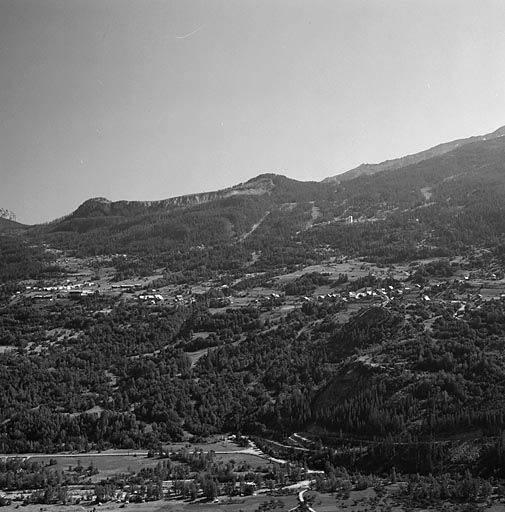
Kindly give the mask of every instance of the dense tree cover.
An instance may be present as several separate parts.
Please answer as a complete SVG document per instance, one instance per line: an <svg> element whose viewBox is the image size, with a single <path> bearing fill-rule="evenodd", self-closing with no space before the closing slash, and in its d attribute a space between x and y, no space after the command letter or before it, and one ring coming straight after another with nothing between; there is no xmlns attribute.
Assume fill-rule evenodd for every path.
<svg viewBox="0 0 505 512"><path fill-rule="evenodd" d="M39 279L43 277L59 276L63 273L62 269L54 264L55 258L55 254L46 251L44 247L32 245L20 236L16 236L4 234L0 234L0 283L6 283L22 279Z"/></svg>
<svg viewBox="0 0 505 512"><path fill-rule="evenodd" d="M255 193L237 191L228 198L217 192L201 199L181 198L171 201L149 203L90 200L64 219L29 230L30 238L39 244L46 242L79 255L102 255L125 254L131 256L121 275L127 277L148 272L163 266L168 274L189 280L208 277L211 272L239 270L249 261L253 252L259 257L255 262L256 269L261 271L320 260L321 248L346 255L363 256L385 263L427 257L442 257L478 244L493 247L505 241L505 211L502 206L505 195L501 164L505 150L503 141L499 138L466 145L444 155L397 170L361 176L339 184L300 182L276 175L264 175L252 180L259 188ZM340 221L351 214L357 222L347 225Z"/></svg>
<svg viewBox="0 0 505 512"><path fill-rule="evenodd" d="M197 436L234 429L271 437L304 428L321 432L337 447L323 456L332 462L371 467L379 460L388 460L418 471L442 470L453 449L447 436L490 436L479 453L479 461L499 470L504 450L499 440L504 426L504 369L505 309L503 301L470 302L462 309L450 300L455 291L466 292L465 285L448 281L459 268L445 258L478 247L482 249L465 270L472 271L503 260L505 241L505 190L502 177L503 141L495 140L485 144L469 145L456 152L400 170L357 178L338 185L305 184L270 175L263 178L274 185L264 194L235 195L210 201L158 206L124 202L113 207L97 200L61 221L23 233L0 236L0 345L16 348L0 356L0 451L54 451L66 448L158 446L161 441L181 438L186 430ZM272 282L272 277L340 255L362 257L382 264L430 257L436 260L417 266L410 279L432 297L431 303L416 299L411 305L392 299L339 316L348 307L342 298L309 302L289 314L265 315L253 307L210 314L207 307L219 305L223 295ZM211 279L230 288L212 290L191 306L145 306L95 297L78 304L39 305L21 301L9 306L10 296L20 289L19 280L62 274L47 243L76 255L103 255L116 270L116 280L139 277L163 268L163 276L154 285L199 283ZM400 288L399 280L370 274L345 284L311 272L287 284L284 290L290 296L311 294L317 286L331 284L347 292L368 288ZM356 223L342 222L351 214Z"/></svg>
<svg viewBox="0 0 505 512"><path fill-rule="evenodd" d="M416 475L408 478L407 484L402 487L402 492L404 496L408 497L411 501L425 505L439 503L446 500L465 503L470 502L483 502L491 495L493 488L489 481L481 478L472 476L470 472L466 471L463 475L459 475L443 474L435 478L431 475L427 477Z"/></svg>
<svg viewBox="0 0 505 512"><path fill-rule="evenodd" d="M451 265L448 260L444 259L440 259L425 264L419 265L412 277L412 282L425 285L429 282L429 278L433 276L439 277L443 277L447 278L452 276L455 270Z"/></svg>
<svg viewBox="0 0 505 512"><path fill-rule="evenodd" d="M403 318L396 312L392 312L382 307L374 306L364 309L347 323L337 329L330 341L329 348L335 359L338 360L354 352L358 348L366 347L375 344L379 344L385 340L393 338L404 326Z"/></svg>
<svg viewBox="0 0 505 512"><path fill-rule="evenodd" d="M317 341L308 345L305 337L299 335L304 323L299 319L265 327L256 308L232 310L213 316L200 306L185 307L151 306L119 304L111 311L102 309L100 304L49 305L45 311L28 304L7 308L3 311L1 328L3 344L15 344L19 349L6 352L0 356L5 371L1 374L0 409L0 452L53 451L63 449L86 449L92 446L151 446L162 440L181 439L183 428L198 435L227 430L246 429L288 428L305 423L310 414L310 398L313 391L329 374L320 364L324 359L324 345ZM223 346L208 353L193 368L183 350L193 349L192 341L199 332L209 333ZM242 341L237 346L233 342L241 337Z"/></svg>
<svg viewBox="0 0 505 512"><path fill-rule="evenodd" d="M335 223L318 226L299 235L301 240L308 245L317 246L327 246L337 254L364 257L368 260L383 263L391 263L419 259L436 256L445 256L449 254L445 243L438 245L425 243L428 228L415 220L410 214L392 213L385 220L381 220L349 224Z"/></svg>
<svg viewBox="0 0 505 512"><path fill-rule="evenodd" d="M503 142L497 140L471 144L454 152L398 170L363 176L337 184L304 183L271 174L256 178L272 184L264 194L239 194L226 197L210 194L207 202L191 201L148 203L91 201L63 220L28 230L31 246L46 242L80 256L128 254L128 258L118 262L117 279L147 275L160 267L165 269L164 282L180 283L212 278L223 272L241 272L253 262L253 271L264 272L319 262L330 253L365 257L377 262L388 263L430 257L443 257L479 244L493 248L505 241L505 211L501 206L505 197L505 188L502 184L500 159L503 153ZM339 220L351 214L357 222L348 225Z"/></svg>
<svg viewBox="0 0 505 512"><path fill-rule="evenodd" d="M326 285L330 283L330 281L328 277L316 272L309 273L306 273L285 285L284 290L287 295L312 295L317 286Z"/></svg>
<svg viewBox="0 0 505 512"><path fill-rule="evenodd" d="M335 438L327 437L339 446L351 447L357 443L366 448L361 463L365 466L385 460L394 463L408 471L428 471L441 470L451 457L454 464L454 451L460 439L479 439L483 436L493 439L500 439L505 426L503 338L504 330L503 318L505 303L500 300L486 302L457 319L451 311L435 305L425 306L425 311L417 309L418 319L405 325L394 323L394 318L384 314L369 324L360 316L338 330L332 354L347 354L346 342L363 347L363 343L379 344L380 347L345 363L329 385L318 395L313 407L312 420L327 429L325 437L331 432L338 432ZM477 460L471 461L486 472L500 467L503 451L500 442L491 448L485 443L478 451ZM356 464L357 455L350 450L339 463ZM423 323L435 313L435 317L427 333ZM468 464L471 460L462 456L459 464ZM430 451L421 456L426 447L431 446Z"/></svg>
<svg viewBox="0 0 505 512"><path fill-rule="evenodd" d="M343 325L335 321L335 314L348 306L340 300L313 301L281 318L263 320L260 311L253 307L227 310L213 315L202 304L184 307L119 304L107 310L99 298L86 303L56 304L42 308L27 303L3 308L0 320L0 340L18 349L0 355L4 371L0 376L0 452L49 451L98 447L156 447L161 441L181 439L185 430L201 437L216 432L240 430L265 436L316 426L324 428L326 441L340 446L338 457L332 455L332 463L372 469L378 460L386 460L413 471L428 471L443 467L453 448L442 441L447 434L464 436L477 431L497 439L505 428L503 339L505 334L505 301L487 301L455 318L456 304L420 303L406 311L402 303L364 308ZM498 467L503 448L484 451L478 456L491 467ZM208 347L208 352L192 364L185 352ZM356 443L366 449L357 457Z"/></svg>
<svg viewBox="0 0 505 512"><path fill-rule="evenodd" d="M162 369L170 377L190 365L182 351L171 348L171 344L192 312L191 308L178 308L174 310L146 308L141 305L116 307L110 314L98 311L91 305L68 306L55 305L45 312L29 306L14 307L2 315L3 339L10 343L13 336L20 352L7 352L0 356L5 370L0 377L2 381L1 403L2 425L0 436L3 451L34 451L58 449L67 442L79 447L103 440L116 445L135 445L150 438L140 431L135 416L131 414L127 395L123 396L120 389L114 392L114 383L121 375L136 377L141 369L139 359L143 354L160 350L158 357L167 360L167 366ZM87 415L83 413L99 404L106 410L99 415L105 421L108 409L118 411L113 431L127 433L134 441L126 440L106 429L103 434L91 435L96 426L96 414ZM78 333L74 336L65 335L66 330ZM59 337L52 333L60 331L64 333ZM30 349L35 344L38 350Z"/></svg>
<svg viewBox="0 0 505 512"><path fill-rule="evenodd" d="M236 195L207 202L191 204L179 208L164 203L148 206L141 203L113 203L114 209L100 201L93 203L91 208L83 207L61 221L46 226L32 229L30 234L38 240L48 239L51 244L75 251L76 255L123 254L138 255L143 263L139 267L164 264L170 272L191 271L191 263L185 259L183 269L177 264L177 256L183 254L186 259L189 251L200 252L197 258L211 270L218 262L219 268L229 270L231 260L243 265L248 256L241 251L240 246L230 247L229 243L245 238L251 244L248 251L267 246L283 246L287 237L305 226L310 217L313 196L325 197L331 194L322 184L296 182L280 176L270 175L270 179L276 184L272 192L266 194ZM222 250L237 253L230 259ZM214 258L212 252L216 252L220 255Z"/></svg>
<svg viewBox="0 0 505 512"><path fill-rule="evenodd" d="M65 479L61 473L55 471L51 468L51 464L45 464L28 460L10 458L0 462L0 488L4 490L38 489L53 486L77 482L77 477L71 482Z"/></svg>

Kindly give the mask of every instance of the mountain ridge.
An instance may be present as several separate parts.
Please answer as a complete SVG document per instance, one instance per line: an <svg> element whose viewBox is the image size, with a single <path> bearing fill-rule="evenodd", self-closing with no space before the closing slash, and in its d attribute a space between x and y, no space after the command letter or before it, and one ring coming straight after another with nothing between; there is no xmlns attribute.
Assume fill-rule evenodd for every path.
<svg viewBox="0 0 505 512"><path fill-rule="evenodd" d="M182 208L189 208L236 196L271 196L279 185L295 185L301 188L307 185L337 186L357 178L376 175L384 172L405 169L429 160L446 155L471 144L489 141L503 137L505 133L505 125L490 133L469 137L439 144L420 152L375 164L364 164L338 175L326 178L319 182L296 180L283 175L271 173L262 173L244 182L222 189L206 192L193 193L170 197L165 199L149 201L135 200L123 200L113 201L101 197L87 199L76 210L63 218L112 216L116 215L125 216L133 216L145 213L151 213L176 210Z"/></svg>
<svg viewBox="0 0 505 512"><path fill-rule="evenodd" d="M281 253L287 246L300 262L304 251L300 247L320 246L322 241L344 252L350 251L385 260L435 254L440 255L455 247L456 240L465 245L478 241L486 245L504 236L501 205L505 200L505 139L499 129L494 137L465 143L448 152L396 169L391 169L338 182L303 182L275 174L263 174L227 189L183 196L157 201L113 201L103 198L87 200L72 213L60 220L34 229L51 243L57 237L68 248L78 248L80 254L108 252L142 254L148 244L158 251L171 250L176 246L188 247L205 246L221 247L235 244L259 251L268 246L278 246L275 258L286 259ZM385 250L383 240L385 233L394 230L397 238L390 242L396 249ZM365 229L373 232L376 240L367 244L358 234ZM355 223L355 228L344 228L345 223ZM366 228L368 223L378 223L374 228ZM246 252L241 252L240 259L245 258Z"/></svg>
<svg viewBox="0 0 505 512"><path fill-rule="evenodd" d="M160 442L233 431L285 441L301 433L306 455L322 456L311 445L334 447L331 464L383 472L394 466L404 471L432 473L434 469L477 467L479 471L503 470L502 459L490 464L487 451L503 450L505 370L505 302L502 295L505 271L505 137L498 136L461 144L453 150L401 167L337 182L302 182L275 174L264 174L224 190L157 201L112 201L100 197L87 200L65 219L4 236L0 252L0 273L13 283L0 296L12 318L3 324L0 338L13 349L3 390L13 407L0 411L0 439L9 450L21 452L92 446L159 446ZM465 466L455 466L449 435L455 451L472 437L477 458L465 460ZM28 394L11 398L10 390L20 388L34 361L41 362ZM34 419L42 425L63 425L32 440ZM91 428L100 415L102 425L115 424L114 431ZM86 414L97 407L104 410L96 415ZM119 436L120 425L125 425L125 436ZM38 381L50 383L50 389L38 385Z"/></svg>
<svg viewBox="0 0 505 512"><path fill-rule="evenodd" d="M281 179L291 179L280 175L274 174L261 174L243 183L240 183L231 187L214 191L189 194L171 197L165 199L148 201L136 200L123 200L113 201L102 197L90 198L83 203L69 216L109 215L115 212L134 212L141 208L149 210L170 210L176 208L183 208L202 204L217 200L239 195L250 195L255 196L264 195L270 193L275 186L274 178Z"/></svg>
<svg viewBox="0 0 505 512"><path fill-rule="evenodd" d="M505 135L505 126L503 126L488 134L459 139L439 144L420 152L373 164L364 163L352 169L337 175L325 178L322 181L326 183L336 182L337 183L365 175L371 175L388 170L393 170L398 169L447 153L464 145L480 141L484 141L495 138L501 137Z"/></svg>
<svg viewBox="0 0 505 512"><path fill-rule="evenodd" d="M158 200L112 200L102 197L89 198L81 204L72 212L48 223L52 225L75 218L123 216L129 217L151 213L157 213L196 206L236 196L270 196L279 185L287 184L296 186L300 188L306 185L337 186L355 179L401 169L438 157L445 155L473 143L491 140L503 137L505 133L505 125L490 133L442 143L417 153L373 164L364 164L340 174L326 178L318 182L297 180L279 174L269 173L262 173L244 182L222 189L211 191L186 194ZM0 208L0 217L15 222L16 218L15 214L5 209Z"/></svg>

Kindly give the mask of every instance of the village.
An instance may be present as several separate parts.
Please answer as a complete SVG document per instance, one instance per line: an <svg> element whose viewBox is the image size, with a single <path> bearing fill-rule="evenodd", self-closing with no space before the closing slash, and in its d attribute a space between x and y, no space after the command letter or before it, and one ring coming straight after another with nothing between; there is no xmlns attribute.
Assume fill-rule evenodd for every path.
<svg viewBox="0 0 505 512"><path fill-rule="evenodd" d="M239 287L240 282L262 277L262 273L246 273L240 278L230 280L225 274L212 280L190 285L168 285L163 282L163 268L154 275L120 281L114 280L115 272L113 267L97 268L97 262L64 257L58 262L67 272L67 276L39 281L25 281L25 287L11 298L10 305L26 299L40 304L47 303L89 300L95 297L103 297L113 300L172 306L202 303L215 312L225 308L258 307L263 311L287 312L311 302L337 302L352 310L365 304L386 307L390 301L401 301L407 308L417 302L428 302L451 303L457 305L459 314L463 312L465 307L475 307L482 301L505 297L505 275L502 269L480 270L459 270L449 277L428 276L423 280L414 278L417 269L433 260L427 260L408 265L392 265L386 268L359 260L330 260L323 264L303 267L293 272L282 273L268 281L267 286ZM310 273L325 278L327 284L315 286L311 294L294 294L286 292L286 285ZM461 266L462 260L456 257L455 262Z"/></svg>

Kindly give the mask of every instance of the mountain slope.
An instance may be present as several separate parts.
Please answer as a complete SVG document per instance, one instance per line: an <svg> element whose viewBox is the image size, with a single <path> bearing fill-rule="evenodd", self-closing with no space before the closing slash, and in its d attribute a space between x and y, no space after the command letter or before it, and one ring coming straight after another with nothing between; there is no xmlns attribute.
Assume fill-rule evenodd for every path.
<svg viewBox="0 0 505 512"><path fill-rule="evenodd" d="M205 246L221 249L246 241L249 246L256 244L271 244L273 237L281 244L308 225L313 216L314 201L331 199L333 191L324 184L313 182L301 182L273 174L264 174L231 188L219 191L173 198L160 201L119 201L113 202L103 198L89 199L69 215L47 225L35 227L31 233L63 249L72 249L81 254L124 253L138 254L145 258L146 253L159 254L168 252L173 254L183 249ZM233 249L234 253L243 251L243 249Z"/></svg>
<svg viewBox="0 0 505 512"><path fill-rule="evenodd" d="M25 226L17 221L16 216L12 211L2 208L0 208L0 232L5 231L21 229Z"/></svg>
<svg viewBox="0 0 505 512"><path fill-rule="evenodd" d="M332 209L335 219L317 225L299 236L304 242L311 245L327 245L345 255L359 256L384 263L410 260L423 257L446 256L466 248L481 247L491 249L504 242L505 238L505 138L500 137L490 140L473 142L444 154L400 169L385 171L368 176L362 176L336 184ZM353 219L355 223L349 225L342 223L345 218Z"/></svg>
<svg viewBox="0 0 505 512"><path fill-rule="evenodd" d="M392 169L335 183L305 183L269 173L227 190L152 202L89 200L63 219L25 231L31 239L9 236L0 244L4 282L30 278L47 281L48 295L36 297L31 283L18 283L0 290L9 319L0 323L0 342L20 349L2 355L6 371L0 377L0 443L5 451L84 449L85 443L106 447L158 446L161 442L230 431L270 436L284 442L302 429L317 442L333 446L318 462L388 473L392 466L414 473L465 467L494 468L485 461L487 448L501 442L505 422L505 302L501 296L505 271L505 137L476 141L398 169ZM144 301L140 290L118 291L127 280L158 292L163 300ZM92 289L95 294L69 298L68 283ZM457 447L475 439L472 449L458 455ZM76 273L76 260L90 272ZM19 254L27 256L24 265L19 265ZM495 467L503 471L501 454ZM304 457L310 454L297 444Z"/></svg>
<svg viewBox="0 0 505 512"><path fill-rule="evenodd" d="M491 133L484 135L455 140L447 143L443 143L418 153L386 161L376 164L362 164L355 168L338 175L326 178L323 182L331 183L332 182L341 182L365 175L372 175L383 171L399 169L434 157L442 155L467 144L480 141L484 141L504 136L505 134L505 126L504 126Z"/></svg>
<svg viewBox="0 0 505 512"><path fill-rule="evenodd" d="M431 202L445 203L449 198L454 202L456 190L462 189L458 193L458 201L460 206L467 204L466 200L478 181L481 186L500 190L505 182L505 138L500 138L470 143L439 156L397 169L388 170L369 176L361 176L341 183L337 188L338 196L348 200L355 209L369 202L372 211L385 202L388 208L401 207L415 207L426 203L426 192L428 191Z"/></svg>
<svg viewBox="0 0 505 512"><path fill-rule="evenodd" d="M80 254L129 253L145 258L165 254L202 246L239 253L240 266L254 258L260 267L266 260L277 265L300 262L309 254L317 259L329 250L344 254L395 260L447 254L461 246L470 246L476 243L488 247L505 237L505 213L502 207L505 202L505 140L500 129L489 138L478 137L448 151L449 146L444 146L444 153L397 169L393 168L339 182L303 182L272 174L264 174L229 189L156 201L111 201L101 198L89 199L67 217L33 229L32 233L63 249L72 249ZM353 220L353 224L346 224L345 219Z"/></svg>
<svg viewBox="0 0 505 512"><path fill-rule="evenodd" d="M24 225L13 220L11 220L4 218L0 218L0 231L17 230L21 229L25 227Z"/></svg>
<svg viewBox="0 0 505 512"><path fill-rule="evenodd" d="M317 193L322 186L314 182L298 182L282 176L273 174L262 174L244 183L223 190L182 196L156 201L119 201L113 202L104 198L97 198L89 199L80 206L68 218L98 217L113 216L135 216L170 211L182 208L189 208L223 200L227 198L249 196L258 197L265 196L277 202L286 202L302 198L299 196L307 195L307 190Z"/></svg>

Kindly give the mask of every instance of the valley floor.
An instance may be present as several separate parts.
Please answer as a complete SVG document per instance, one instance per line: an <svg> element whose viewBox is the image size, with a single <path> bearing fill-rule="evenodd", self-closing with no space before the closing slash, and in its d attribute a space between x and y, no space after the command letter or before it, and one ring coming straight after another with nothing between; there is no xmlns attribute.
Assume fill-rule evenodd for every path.
<svg viewBox="0 0 505 512"><path fill-rule="evenodd" d="M296 495L286 496L279 498L266 495L248 497L224 498L214 502L192 502L177 500L160 500L137 504L131 503L127 505L115 502L110 502L100 505L85 503L81 505L22 505L14 503L1 509L6 512L21 510L25 512L164 512L264 512L271 510L278 512L301 512L305 509L300 504ZM316 512L457 512L505 512L505 504L489 502L476 505L444 502L431 506L402 503L395 497L393 488L380 498L372 488L364 491L351 491L349 498L341 498L329 493L310 492L310 508Z"/></svg>

